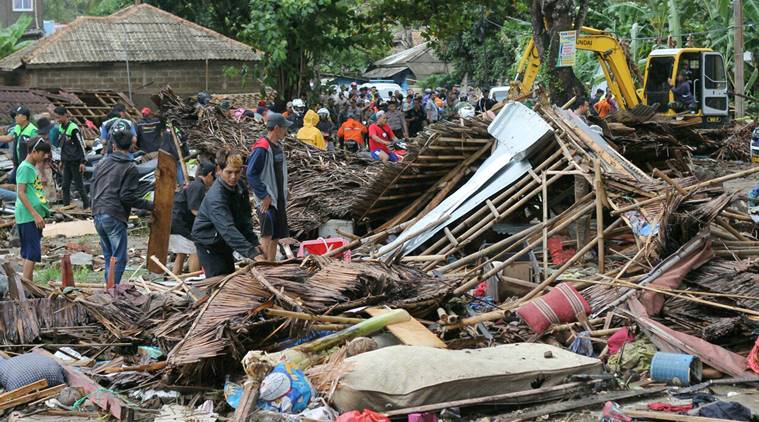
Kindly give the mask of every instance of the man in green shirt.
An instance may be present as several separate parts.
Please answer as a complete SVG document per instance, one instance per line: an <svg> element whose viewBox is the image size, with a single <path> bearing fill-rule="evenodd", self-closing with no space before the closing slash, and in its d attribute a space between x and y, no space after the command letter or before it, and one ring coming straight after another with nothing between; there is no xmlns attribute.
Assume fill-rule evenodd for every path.
<svg viewBox="0 0 759 422"><path fill-rule="evenodd" d="M28 153L16 170L17 196L15 207L15 221L18 229L21 246L21 256L24 260L23 269L23 277L32 282L35 263L41 261L41 246L42 230L45 225L44 218L50 213L43 184L35 166L49 157L51 150L50 145L41 137L35 136L28 145Z"/></svg>
<svg viewBox="0 0 759 422"><path fill-rule="evenodd" d="M15 176L16 170L27 155L27 144L30 139L38 134L37 128L30 120L31 112L26 106L19 106L11 112L11 116L15 119L16 125L7 135L0 135L0 142L4 143L13 142L12 160L14 164L14 170L9 177L9 183L15 183Z"/></svg>

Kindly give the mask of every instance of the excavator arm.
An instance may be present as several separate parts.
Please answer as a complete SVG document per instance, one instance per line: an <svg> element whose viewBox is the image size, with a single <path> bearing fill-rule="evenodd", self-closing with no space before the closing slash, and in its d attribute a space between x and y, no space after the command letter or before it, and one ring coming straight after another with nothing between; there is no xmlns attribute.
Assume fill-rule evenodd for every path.
<svg viewBox="0 0 759 422"><path fill-rule="evenodd" d="M578 50L591 51L595 52L608 84L609 88L614 95L621 109L632 109L641 103L641 99L637 95L634 81L628 65L627 57L624 49L617 39L603 31L583 26L577 39L576 46ZM531 38L518 64L518 73L512 84L512 91L517 88L512 98L528 94L532 89L534 82L537 77L541 63L541 59Z"/></svg>

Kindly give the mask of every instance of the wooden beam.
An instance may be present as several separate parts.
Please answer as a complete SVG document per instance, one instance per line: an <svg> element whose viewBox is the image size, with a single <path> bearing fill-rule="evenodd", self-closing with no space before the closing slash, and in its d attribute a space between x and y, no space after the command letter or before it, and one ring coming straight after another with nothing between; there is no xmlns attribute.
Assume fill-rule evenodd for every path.
<svg viewBox="0 0 759 422"><path fill-rule="evenodd" d="M148 256L156 256L161 264L166 264L171 226L172 213L176 183L176 161L172 155L159 149L154 198L154 206L148 246ZM150 259L147 264L147 270L160 275L164 272L162 268Z"/></svg>
<svg viewBox="0 0 759 422"><path fill-rule="evenodd" d="M29 403L40 399L47 398L51 397L58 394L62 389L66 387L65 383L56 386L48 388L21 396L3 403L0 403L0 410L9 409L20 405Z"/></svg>

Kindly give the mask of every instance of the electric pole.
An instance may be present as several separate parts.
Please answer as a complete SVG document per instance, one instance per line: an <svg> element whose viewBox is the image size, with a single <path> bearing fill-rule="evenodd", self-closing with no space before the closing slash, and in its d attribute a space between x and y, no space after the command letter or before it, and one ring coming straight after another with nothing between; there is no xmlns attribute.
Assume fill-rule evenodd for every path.
<svg viewBox="0 0 759 422"><path fill-rule="evenodd" d="M745 112L744 99L744 67L743 46L744 42L743 29L743 17L742 0L733 0L734 14L734 37L735 59L734 83L735 101L735 118L742 118Z"/></svg>

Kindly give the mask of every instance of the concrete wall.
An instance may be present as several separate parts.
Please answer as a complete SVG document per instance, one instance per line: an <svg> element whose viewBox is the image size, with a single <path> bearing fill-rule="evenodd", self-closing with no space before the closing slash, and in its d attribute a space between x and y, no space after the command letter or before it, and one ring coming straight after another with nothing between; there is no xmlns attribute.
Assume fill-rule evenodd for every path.
<svg viewBox="0 0 759 422"><path fill-rule="evenodd" d="M184 95L193 94L206 89L213 93L236 93L256 91L259 87L248 78L246 85L242 85L239 77L231 78L224 75L224 68L228 66L241 67L243 62L209 62L207 73L205 61L195 62L174 62L130 63L130 70L133 95L148 95L155 94L167 85L171 86L177 94ZM41 67L20 69L5 77L5 82L9 84L28 87L76 89L90 90L97 89L109 89L128 92L127 68L124 62L111 64L107 63L75 67L71 66L64 66L56 68L47 68ZM249 63L249 67L255 66Z"/></svg>

